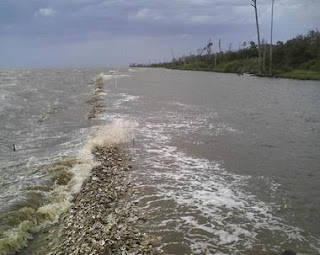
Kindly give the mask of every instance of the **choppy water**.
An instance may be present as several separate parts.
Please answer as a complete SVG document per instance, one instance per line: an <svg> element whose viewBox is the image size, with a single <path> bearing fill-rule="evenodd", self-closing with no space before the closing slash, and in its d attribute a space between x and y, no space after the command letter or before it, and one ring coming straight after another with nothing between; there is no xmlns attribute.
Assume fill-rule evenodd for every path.
<svg viewBox="0 0 320 255"><path fill-rule="evenodd" d="M75 156L83 145L93 126L114 122L125 123L134 129L132 152L136 168L131 174L132 181L141 189L140 206L150 220L144 228L162 239L162 248L165 254L279 254L287 248L306 254L320 254L320 178L319 174L320 158L320 82L266 79L228 74L176 71L152 69L122 70L117 74L109 75L107 70L68 69L62 70L2 71L0 76L1 116L1 184L1 213L14 209L16 203L26 200L27 194L26 187L45 184L51 176L38 170L35 166L54 161L62 156ZM106 73L104 102L107 110L98 121L87 121L85 115L90 107L84 103L92 92L89 82L100 72ZM12 152L12 143L17 145L17 152Z"/></svg>
<svg viewBox="0 0 320 255"><path fill-rule="evenodd" d="M0 71L0 167L0 255L5 251L17 249L24 244L29 237L28 232L38 225L45 225L55 220L62 211L67 208L70 192L61 184L66 177L67 166L76 160L93 126L99 124L89 120L85 117L91 107L86 102L92 94L93 86L89 84L97 74L99 70L74 69L48 70L16 70ZM80 185L84 173L83 167L79 162L76 174Z"/></svg>

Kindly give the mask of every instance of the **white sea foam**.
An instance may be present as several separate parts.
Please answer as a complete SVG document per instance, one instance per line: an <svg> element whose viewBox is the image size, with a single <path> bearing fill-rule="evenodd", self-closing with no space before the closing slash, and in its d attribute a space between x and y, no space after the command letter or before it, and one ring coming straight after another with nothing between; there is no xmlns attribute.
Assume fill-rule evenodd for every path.
<svg viewBox="0 0 320 255"><path fill-rule="evenodd" d="M181 212L173 210L172 215L163 216L163 221L156 223L155 229L161 227L163 231L177 231L184 235L185 239L189 241L193 254L225 254L220 248L236 251L243 248L249 249L262 246L274 251L281 248L267 242L259 243L260 235L275 235L285 240L296 240L306 242L301 230L288 224L281 218L275 216L273 209L277 206L261 201L245 189L252 177L239 175L227 171L224 167L222 162L217 162L191 155L183 151L172 142L178 137L196 139L198 134L213 136L218 136L230 133L242 133L222 121L214 109L207 109L195 106L174 102L171 107L163 108L157 112L151 112L140 122L137 131L137 139L141 146L137 161L138 174L148 181L141 181L140 177L135 177L141 188L156 190L150 197L146 195L142 199L147 199L145 210L151 213L161 214L161 202L173 200L178 205L188 209ZM123 113L132 106L126 103L139 102L140 98L121 93L123 94L115 94L116 100L109 104L115 106L117 112L109 112L106 119L135 119L132 115ZM272 192L276 192L279 185L273 182L269 182ZM207 219L205 224L193 215L198 215ZM190 143L202 145L203 141L194 140ZM193 234L194 230L200 230L206 234Z"/></svg>
<svg viewBox="0 0 320 255"><path fill-rule="evenodd" d="M221 163L212 161L202 158L194 157L179 150L176 146L170 145L172 138L169 130L173 126L162 123L145 122L139 130L143 138L144 156L144 168L152 186L158 189L157 195L172 199L179 205L187 206L192 211L197 212L211 220L208 224L201 224L192 216L182 216L183 225L191 229L200 229L213 236L204 243L203 239L208 237L203 237L199 240L187 234L187 237L195 254L201 250L211 255L209 245L213 243L222 246L226 246L232 250L237 249L237 245L241 243L247 247L251 247L255 244L257 234L267 230L292 240L304 240L300 229L285 224L282 219L274 216L272 212L272 206L257 199L252 195L245 192L243 188L251 177L237 175L227 172ZM159 210L152 207L150 202L148 210Z"/></svg>
<svg viewBox="0 0 320 255"><path fill-rule="evenodd" d="M100 92L100 91L96 94L99 96L107 96L107 93L105 92Z"/></svg>
<svg viewBox="0 0 320 255"><path fill-rule="evenodd" d="M110 74L114 74L118 72L118 70L109 70L108 73Z"/></svg>
<svg viewBox="0 0 320 255"><path fill-rule="evenodd" d="M125 74L100 74L99 77L102 77L104 80L106 82L110 80L122 78L127 77L129 77L129 75Z"/></svg>
<svg viewBox="0 0 320 255"><path fill-rule="evenodd" d="M226 123L222 121L218 114L214 109L185 104L178 102L172 102L171 104L174 108L174 110L168 111L165 114L166 118L170 120L168 123L168 128L179 129L181 134L189 136L193 134L199 134L213 136L220 136L225 135L229 133L237 133L241 134L241 132L235 129Z"/></svg>
<svg viewBox="0 0 320 255"><path fill-rule="evenodd" d="M130 102L135 101L139 99L139 96L127 95L129 94L124 93L120 93L116 96L120 97L120 98L116 100L113 104L114 106L119 107L125 108L125 105L124 107L123 103L128 102Z"/></svg>
<svg viewBox="0 0 320 255"><path fill-rule="evenodd" d="M48 220L36 228L38 229L50 224L57 222L61 213L65 212L70 206L74 194L78 193L81 189L82 185L86 179L90 176L92 168L99 164L93 159L92 150L97 146L110 146L127 142L130 136L130 132L132 131L132 126L130 123L122 122L115 122L115 123L102 127L96 127L83 147L79 152L77 159L77 163L71 170L73 176L69 183L65 186L56 186L49 196L54 197L54 202L44 205L37 210L38 213L48 215Z"/></svg>

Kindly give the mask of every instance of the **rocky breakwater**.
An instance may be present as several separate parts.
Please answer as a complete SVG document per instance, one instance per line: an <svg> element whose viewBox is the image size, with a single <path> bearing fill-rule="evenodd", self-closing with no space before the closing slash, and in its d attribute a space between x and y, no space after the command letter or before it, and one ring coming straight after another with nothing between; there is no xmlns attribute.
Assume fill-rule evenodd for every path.
<svg viewBox="0 0 320 255"><path fill-rule="evenodd" d="M91 176L85 181L80 192L74 197L73 204L70 209L61 219L62 227L59 234L60 238L59 244L55 251L50 253L55 255L70 254L119 254L123 255L128 254L158 254L159 252L154 249L153 240L146 234L140 232L138 226L144 222L145 220L137 208L137 203L134 199L137 191L128 180L128 172L132 167L130 162L126 159L123 146L116 146L98 147L94 148L92 152L99 164L93 168Z"/></svg>
<svg viewBox="0 0 320 255"><path fill-rule="evenodd" d="M103 101L104 89L104 81L103 74L102 74L96 79L95 79L93 83L94 87L94 93L92 97L86 102L91 105L91 109L87 116L88 119L92 119L96 118L98 114L102 113L106 110L103 108L105 108L102 102Z"/></svg>

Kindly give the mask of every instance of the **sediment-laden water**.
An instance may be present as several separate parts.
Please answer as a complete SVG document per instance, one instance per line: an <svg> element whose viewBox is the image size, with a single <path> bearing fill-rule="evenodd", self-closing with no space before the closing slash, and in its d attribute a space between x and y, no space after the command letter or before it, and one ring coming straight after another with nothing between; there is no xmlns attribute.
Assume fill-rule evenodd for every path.
<svg viewBox="0 0 320 255"><path fill-rule="evenodd" d="M37 230L34 224L47 225L57 220L56 216L69 208L72 194L80 190L80 186L94 165L90 157L86 158L90 136L97 128L107 125L124 126L132 131L128 139L130 157L133 161L133 170L128 173L130 181L140 190L138 208L148 218L142 229L153 236L161 238L160 246L164 254L280 254L285 250L293 250L303 254L320 254L320 190L319 161L320 121L320 82L267 79L229 74L161 70L157 69L124 69L110 73L104 69L63 69L58 70L12 70L0 72L1 153L0 186L1 239L10 238L21 245L27 243L26 238L14 238ZM46 243L35 233L36 239L28 242L35 254ZM93 82L101 72L104 84L102 92ZM27 221L35 223L30 225L23 223Z"/></svg>
<svg viewBox="0 0 320 255"><path fill-rule="evenodd" d="M25 246L34 233L58 220L60 214L68 208L73 194L79 190L83 181L89 174L92 167L92 161L85 145L94 129L102 125L99 121L88 120L88 114L92 106L86 103L94 93L94 86L93 81L99 70L75 69L55 70L12 70L0 72L0 92L1 96L0 113L1 117L0 128L0 230L0 254L18 250Z"/></svg>

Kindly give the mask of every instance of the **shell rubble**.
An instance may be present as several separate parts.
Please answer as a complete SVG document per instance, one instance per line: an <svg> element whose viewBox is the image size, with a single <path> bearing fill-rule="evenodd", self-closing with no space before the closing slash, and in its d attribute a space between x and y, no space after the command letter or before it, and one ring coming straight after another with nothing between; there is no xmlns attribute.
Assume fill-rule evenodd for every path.
<svg viewBox="0 0 320 255"><path fill-rule="evenodd" d="M83 185L81 191L74 197L73 204L69 211L60 219L63 226L60 231L60 240L58 245L50 255L75 254L118 254L122 255L129 254L159 254L153 247L154 239L150 238L147 234L140 231L137 226L141 225L145 220L137 208L137 202L134 198L137 190L128 182L127 178L128 172L132 167L129 162L125 159L123 149L119 146L106 147L102 147L94 149L93 153L96 159L100 164L92 169L92 174Z"/></svg>

